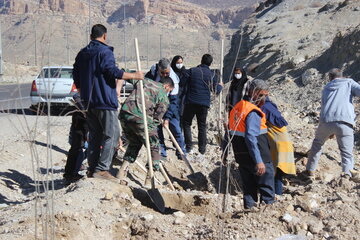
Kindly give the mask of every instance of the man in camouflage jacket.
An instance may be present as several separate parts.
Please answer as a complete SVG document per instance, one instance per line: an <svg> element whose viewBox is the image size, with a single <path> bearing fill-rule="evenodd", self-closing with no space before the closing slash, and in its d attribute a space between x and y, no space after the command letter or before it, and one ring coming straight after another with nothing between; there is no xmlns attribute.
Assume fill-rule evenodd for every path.
<svg viewBox="0 0 360 240"><path fill-rule="evenodd" d="M169 103L167 94L174 88L174 84L171 78L167 77L161 79L161 82L156 82L146 78L144 80L144 92L146 112L148 127L151 155L155 169L158 169L160 160L159 147L159 141L157 133L157 127L161 122ZM119 115L119 119L125 136L129 143L123 159L131 163L135 162L142 145L145 145L145 137L144 126L140 88L138 84L138 80L127 80L134 85L134 89L122 106Z"/></svg>

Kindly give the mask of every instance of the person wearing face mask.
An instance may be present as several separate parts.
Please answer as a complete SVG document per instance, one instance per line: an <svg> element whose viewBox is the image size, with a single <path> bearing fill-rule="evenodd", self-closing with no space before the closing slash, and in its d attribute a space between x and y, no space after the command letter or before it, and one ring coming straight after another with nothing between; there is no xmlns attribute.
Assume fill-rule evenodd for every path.
<svg viewBox="0 0 360 240"><path fill-rule="evenodd" d="M230 112L235 105L242 100L246 93L248 86L251 81L248 77L244 69L239 67L235 67L233 74L232 81L231 81L227 96L226 97L226 109L229 114ZM228 155L228 150L229 138L228 131L226 130L221 142L221 148L223 153L222 156L223 162L226 163L226 159Z"/></svg>
<svg viewBox="0 0 360 240"><path fill-rule="evenodd" d="M153 80L157 82L159 82L162 76L163 77L170 77L174 82L174 86L175 86L174 90L170 92L170 95L177 96L179 91L179 84L180 80L178 76L173 70L171 67L169 59L165 58L163 58L159 60L159 62L151 66L150 70L146 73L145 77Z"/></svg>
<svg viewBox="0 0 360 240"><path fill-rule="evenodd" d="M239 67L235 67L232 80L230 86L228 94L226 98L226 103L227 111L230 112L233 107L240 101L241 101L246 93L246 90L249 83L250 82L245 70Z"/></svg>
<svg viewBox="0 0 360 240"><path fill-rule="evenodd" d="M170 92L168 96L170 104L168 109L164 116L163 120L163 124L158 126L158 132L160 143L161 155L164 160L167 158L167 154L164 135L163 132L163 126L169 127L170 130L181 148L185 153L185 144L183 135L180 126L179 101L178 102L179 84L179 78L177 74L172 70L170 62L167 58L162 58L159 62L151 67L151 69L145 76L155 81L161 81L161 78L166 77L170 77L174 82L174 90ZM181 159L181 154L176 149L176 154L179 159Z"/></svg>
<svg viewBox="0 0 360 240"><path fill-rule="evenodd" d="M175 55L177 56L174 56L171 62L171 66L174 71L179 75L177 76L182 76L180 75L181 73L185 68L183 64L183 57L179 55Z"/></svg>
<svg viewBox="0 0 360 240"><path fill-rule="evenodd" d="M183 61L183 57L179 55L175 55L177 56L174 56L171 62L171 66L172 70L176 73L179 78L180 82L179 83L178 102L178 107L180 118L181 120L182 116L184 103L185 99L186 87L185 80L184 80L186 76L186 69L184 66ZM182 126L182 125L183 124L179 125Z"/></svg>

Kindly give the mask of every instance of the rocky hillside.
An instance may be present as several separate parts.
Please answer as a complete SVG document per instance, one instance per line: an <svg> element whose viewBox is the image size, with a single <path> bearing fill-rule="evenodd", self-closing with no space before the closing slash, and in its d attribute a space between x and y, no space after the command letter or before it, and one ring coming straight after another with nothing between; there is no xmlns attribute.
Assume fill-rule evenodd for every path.
<svg viewBox="0 0 360 240"><path fill-rule="evenodd" d="M271 89L271 97L279 106L290 123L289 128L294 140L294 144L298 152L306 152L310 147L319 118L321 91L327 80L326 72L335 67L341 68L347 76L351 77L356 81L360 81L360 63L359 59L360 49L360 20L359 16L360 2L344 0L330 1L315 1L275 0L252 15L233 36L230 50L225 58L225 80L228 80L231 70L234 66L252 67L257 66L255 71L248 73L253 77L264 79L269 82ZM359 99L355 99L355 110L359 115ZM355 142L360 142L357 135Z"/></svg>
<svg viewBox="0 0 360 240"><path fill-rule="evenodd" d="M233 36L230 53L226 56L226 72L228 77L237 56L236 64L243 66L254 64L258 64L256 71L252 76L268 80L271 84L275 95L282 98L285 102L293 103L295 109L313 111L318 110L319 105L320 91L326 80L324 74L333 67L341 67L346 75L360 81L359 63L360 47L359 37L360 33L360 20L359 16L360 6L359 1L340 0L336 1L306 1L280 0L256 13L252 17L242 24L242 28Z"/></svg>

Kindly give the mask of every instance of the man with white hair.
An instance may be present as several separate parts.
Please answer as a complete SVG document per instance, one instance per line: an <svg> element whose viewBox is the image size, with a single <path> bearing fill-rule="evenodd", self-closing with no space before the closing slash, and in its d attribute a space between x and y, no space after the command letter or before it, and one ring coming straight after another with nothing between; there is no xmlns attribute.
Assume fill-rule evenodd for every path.
<svg viewBox="0 0 360 240"><path fill-rule="evenodd" d="M354 167L353 151L354 141L354 135L355 115L354 108L352 101L353 96L360 96L360 85L351 78L344 78L341 70L336 68L329 70L329 78L330 82L325 86L322 93L321 104L320 122L315 134L311 149L308 156L308 160L305 174L312 177L314 176L322 150L323 145L327 139L331 138L335 135L336 137L341 156L342 164L342 170L345 175L352 176L351 172Z"/></svg>
<svg viewBox="0 0 360 240"><path fill-rule="evenodd" d="M179 85L180 80L176 73L175 73L171 67L170 59L165 58L161 58L158 63L153 65L150 70L145 76L157 82L161 81L161 78L169 77L173 80L174 84L174 89L170 93L168 97L170 103L168 109L163 118L163 125L169 128L181 148L185 153L185 144L183 135L180 126L179 103L178 99ZM161 156L166 159L167 155L162 125L158 126L158 132L161 150ZM176 154L180 160L181 158L180 153L176 149Z"/></svg>
<svg viewBox="0 0 360 240"><path fill-rule="evenodd" d="M244 201L244 208L249 209L255 206L258 201L258 191L260 194L260 202L264 202L268 204L274 203L274 172L267 133L266 119L266 115L262 112L260 108L265 102L265 100L268 95L268 86L263 80L255 79L250 84L248 94L239 102L234 106L229 115L229 134L233 147L236 162L239 164L239 169L243 185Z"/></svg>

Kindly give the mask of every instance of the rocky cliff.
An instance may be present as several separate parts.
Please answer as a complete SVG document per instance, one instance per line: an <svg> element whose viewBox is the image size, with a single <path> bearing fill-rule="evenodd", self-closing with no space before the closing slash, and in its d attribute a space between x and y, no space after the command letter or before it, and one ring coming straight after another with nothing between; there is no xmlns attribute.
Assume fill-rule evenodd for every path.
<svg viewBox="0 0 360 240"><path fill-rule="evenodd" d="M159 21L164 22L168 21L172 24L179 24L184 26L188 25L195 27L205 28L212 24L216 24L223 23L238 27L238 23L247 18L252 8L247 4L243 6L234 6L232 2L224 1L232 5L231 9L224 11L220 8L214 9L204 8L203 3L199 2L202 5L195 4L182 0L166 0L162 1L158 0L130 0L125 3L112 0L107 1L95 0L91 1L91 16L103 16L109 18L106 20L110 23L119 23L119 27L123 26L123 21L131 22L133 18L137 23L141 23L147 17L152 18L151 22L155 24ZM37 1L33 0L6 0L0 2L1 14L28 14L37 13L76 14L80 16L88 13L88 1L82 0L41 0ZM214 3L208 4L208 6L214 6ZM124 10L125 12L125 20L124 17Z"/></svg>
<svg viewBox="0 0 360 240"><path fill-rule="evenodd" d="M137 22L146 22L149 20L151 24L158 24L162 25L175 26L178 28L205 28L211 26L209 25L223 24L233 28L238 28L239 24L250 15L254 8L253 7L237 6L227 9L209 9L202 6L195 5L182 0L171 0L157 1L137 0L121 6L108 18L108 23L117 23L121 26L123 26L124 22L131 22L133 18ZM125 11L125 19L124 16L124 9Z"/></svg>
<svg viewBox="0 0 360 240"><path fill-rule="evenodd" d="M223 38L229 38L242 22L254 8L244 8L240 6L224 9L208 8L182 0L135 0L125 1L109 0L105 1L100 0L6 0L0 2L3 38L4 60L16 63L35 64L37 58L37 64L44 64L45 56L49 56L50 62L61 64L65 61L68 63L72 62L78 50L87 43L89 34L89 25L96 23L103 23L109 28L109 44L113 45L118 52L114 52L120 62L134 61L132 41L134 37L139 38L139 42L147 45L142 47L142 59L146 59L148 64L157 60L161 56L171 57L180 53L186 57L189 64L194 65L199 63L199 57L207 51L215 56L217 65L219 61L219 40ZM89 2L91 3L89 15ZM160 41L160 36L164 36Z"/></svg>

